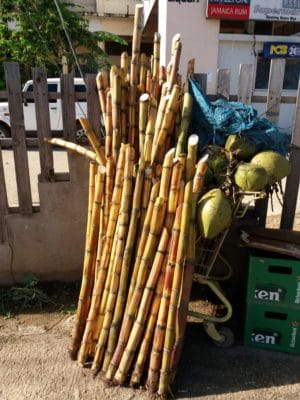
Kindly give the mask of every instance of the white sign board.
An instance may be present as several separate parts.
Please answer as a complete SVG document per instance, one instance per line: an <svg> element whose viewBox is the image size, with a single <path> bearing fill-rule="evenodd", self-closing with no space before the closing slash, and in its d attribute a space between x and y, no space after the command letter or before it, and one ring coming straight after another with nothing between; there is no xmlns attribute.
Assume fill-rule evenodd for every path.
<svg viewBox="0 0 300 400"><path fill-rule="evenodd" d="M282 21L300 21L300 0L269 0L265 1L259 0L251 0L250 5L250 14L249 19L254 20L259 20Z"/></svg>

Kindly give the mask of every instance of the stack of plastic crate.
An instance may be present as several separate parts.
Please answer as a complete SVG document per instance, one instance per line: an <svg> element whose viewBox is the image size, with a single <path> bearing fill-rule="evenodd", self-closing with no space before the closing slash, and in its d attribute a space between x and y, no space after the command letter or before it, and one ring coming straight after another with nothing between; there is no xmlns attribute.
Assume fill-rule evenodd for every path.
<svg viewBox="0 0 300 400"><path fill-rule="evenodd" d="M245 344L254 347L270 349L294 353L300 353L300 260L280 258L272 258L256 256L251 256L250 259L247 294L247 307L244 340Z"/></svg>

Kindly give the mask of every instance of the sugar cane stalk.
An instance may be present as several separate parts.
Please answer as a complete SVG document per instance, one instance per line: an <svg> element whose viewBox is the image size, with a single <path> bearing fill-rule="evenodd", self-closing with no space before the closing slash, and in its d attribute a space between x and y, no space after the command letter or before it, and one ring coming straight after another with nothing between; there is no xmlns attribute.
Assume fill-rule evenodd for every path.
<svg viewBox="0 0 300 400"><path fill-rule="evenodd" d="M86 157L91 161L95 161L99 164L101 164L101 162L98 157L96 153L72 142L69 142L65 140L58 138L45 138L44 140L48 143L62 147L82 155Z"/></svg>
<svg viewBox="0 0 300 400"><path fill-rule="evenodd" d="M175 337L176 312L179 301L180 291L182 283L184 261L186 257L186 253L190 220L192 188L192 183L190 180L185 187L185 193L182 211L182 217L180 227L180 233L176 258L172 288L168 313L166 332L164 342L162 364L160 374L158 393L161 396L165 396L168 390L170 383L170 375L171 353L174 343Z"/></svg>
<svg viewBox="0 0 300 400"><path fill-rule="evenodd" d="M141 340L146 323L154 291L161 269L166 252L169 240L169 236L168 232L165 228L162 233L158 247L149 276L147 280L135 322L131 331L126 348L121 359L118 369L115 376L115 381L119 384L124 383L129 369L130 369L136 352Z"/></svg>
<svg viewBox="0 0 300 400"><path fill-rule="evenodd" d="M150 351L155 327L163 291L166 268L168 262L169 252L169 248L167 248L157 285L155 292L154 297L149 315L147 324L139 350L137 358L131 378L131 385L135 386L140 384L142 376L144 372L146 362L149 356Z"/></svg>
<svg viewBox="0 0 300 400"><path fill-rule="evenodd" d="M147 381L147 387L152 394L157 390L159 379L159 373L161 366L162 353L165 334L170 298L171 292L178 245L180 232L180 227L182 210L182 206L177 207L172 233L169 252L169 256L166 271L163 288L162 298L160 303L156 325L154 334L152 347L150 357L150 362Z"/></svg>
<svg viewBox="0 0 300 400"><path fill-rule="evenodd" d="M189 93L185 93L184 96L183 101L183 105L181 121L180 130L177 143L176 150L176 156L186 153L187 147L187 138L190 121L192 110L192 97Z"/></svg>
<svg viewBox="0 0 300 400"><path fill-rule="evenodd" d="M187 321L189 300L192 286L195 260L196 227L196 205L199 197L204 185L205 174L207 167L207 157L203 157L197 165L196 173L193 182L193 192L191 196L191 214L189 231L188 236L187 254L184 271L180 298L176 318L176 339L172 350L170 366L171 376L171 384L174 380L182 349Z"/></svg>
<svg viewBox="0 0 300 400"><path fill-rule="evenodd" d="M133 176L134 156L134 149L129 146L126 150L125 160L124 183L120 208L120 219L118 232L116 234L117 237L114 263L112 267L112 275L109 295L108 297L103 324L100 334L92 367L94 371L98 370L100 364L103 358L110 328L114 313L114 309L117 296L121 272L122 261L125 245L125 240L127 235L129 223L132 198Z"/></svg>
<svg viewBox="0 0 300 400"><path fill-rule="evenodd" d="M96 182L94 201L90 227L90 233L88 237L85 253L84 264L83 269L82 282L77 309L71 343L69 348L69 352L72 359L76 359L77 353L83 333L89 309L91 292L94 279L94 258L97 244L99 225L99 221L101 202L103 194L105 174L105 167L99 166Z"/></svg>
<svg viewBox="0 0 300 400"><path fill-rule="evenodd" d="M116 302L116 306L114 311L114 315L109 334L108 343L102 368L103 371L107 371L110 362L117 343L120 328L127 296L128 282L130 275L130 270L135 243L138 230L138 221L140 212L144 173L144 167L141 163L138 170L135 184L130 222L124 253L121 270L120 285L118 289L118 293Z"/></svg>
<svg viewBox="0 0 300 400"><path fill-rule="evenodd" d="M106 158L108 158L112 156L112 134L113 130L112 119L112 97L110 89L107 93L106 100L106 127L105 148L105 154Z"/></svg>
<svg viewBox="0 0 300 400"><path fill-rule="evenodd" d="M87 118L79 118L80 122L95 152L97 156L97 158L100 162L100 164L105 166L106 161L105 156L102 150L100 141L99 141L91 127Z"/></svg>
<svg viewBox="0 0 300 400"><path fill-rule="evenodd" d="M139 148L140 158L144 159L144 152L145 136L147 124L148 117L149 101L149 94L145 93L144 94L140 96L139 105Z"/></svg>

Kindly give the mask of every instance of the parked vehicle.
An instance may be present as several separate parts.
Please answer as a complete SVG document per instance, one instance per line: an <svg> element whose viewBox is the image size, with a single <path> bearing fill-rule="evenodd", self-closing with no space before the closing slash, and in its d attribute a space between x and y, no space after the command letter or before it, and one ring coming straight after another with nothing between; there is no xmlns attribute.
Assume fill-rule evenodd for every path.
<svg viewBox="0 0 300 400"><path fill-rule="evenodd" d="M30 98L25 98L23 102L24 121L26 133L27 136L36 136L37 127L35 105L34 99ZM62 112L61 99L57 98L58 99L49 99L49 104L50 126L51 130L55 136L62 132L63 127L62 122ZM0 102L0 138L7 138L11 137L11 123L8 102ZM79 123L79 118L86 115L87 109L87 104L84 96L81 98L77 98L75 105L75 110L77 126L76 136L77 140L81 140L85 135L84 132ZM61 89L60 78L48 78L47 80L49 92L60 93ZM85 92L86 88L83 79L79 78L74 78L75 92ZM28 80L23 87L23 91L28 93L33 92L33 80Z"/></svg>

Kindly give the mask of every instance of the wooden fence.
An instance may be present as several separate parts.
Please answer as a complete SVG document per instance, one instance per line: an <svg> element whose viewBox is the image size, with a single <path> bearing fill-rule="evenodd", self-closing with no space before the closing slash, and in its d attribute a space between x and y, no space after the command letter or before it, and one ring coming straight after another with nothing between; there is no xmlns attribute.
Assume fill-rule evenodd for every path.
<svg viewBox="0 0 300 400"><path fill-rule="evenodd" d="M75 100L79 94L75 93L72 75L61 75L61 93L48 93L46 70L39 68L32 68L32 76L34 87L33 94L23 94L21 86L19 67L17 63L9 62L4 64L7 90L0 92L0 98L7 98L9 103L11 126L11 140L15 163L15 169L19 206L17 210L20 214L29 214L33 212L33 208L28 164L27 145L29 141L26 137L24 122L23 105L24 98L34 98L36 107L37 135L41 171L39 181L55 182L58 178L54 170L52 146L43 140L50 135L49 99L61 98L62 106L63 134L65 139L74 141L76 136ZM299 166L300 156L299 150L300 142L300 101L299 88L297 99L293 97L282 97L282 92L285 64L285 59L272 59L271 64L270 75L267 96L253 96L253 65L244 64L240 66L239 83L237 96L230 96L230 70L226 69L219 70L217 76L217 96L208 96L213 100L221 96L230 100L236 100L248 104L266 102L266 117L273 122L278 123L280 103L296 104L295 120L292 132L292 139L290 155L292 166L292 173L287 179L281 223L281 227L292 229L296 208L300 170ZM100 132L100 111L95 76L91 74L86 76L86 86L87 116L95 132ZM6 236L4 225L5 216L12 211L8 204L1 150L0 152L0 241L4 241ZM257 202L256 209L261 225L265 223L266 218L267 200ZM202 87L206 91L206 74L199 74L199 80ZM80 93L81 98L85 93Z"/></svg>

